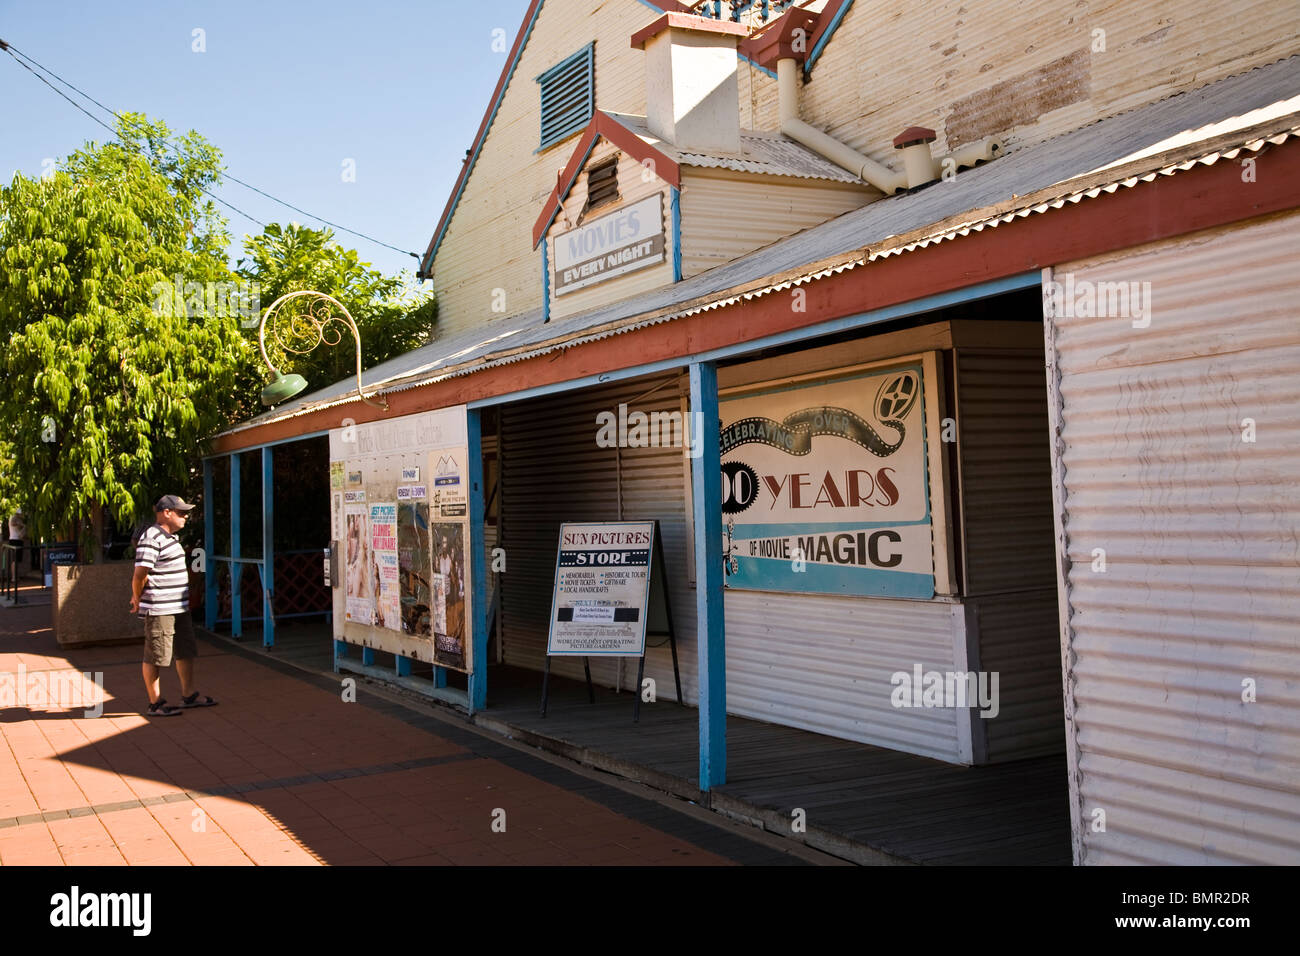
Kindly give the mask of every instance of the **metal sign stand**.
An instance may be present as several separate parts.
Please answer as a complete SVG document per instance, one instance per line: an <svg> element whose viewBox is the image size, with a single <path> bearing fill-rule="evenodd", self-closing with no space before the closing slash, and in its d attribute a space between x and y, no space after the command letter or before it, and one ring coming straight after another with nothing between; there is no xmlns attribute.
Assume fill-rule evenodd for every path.
<svg viewBox="0 0 1300 956"><path fill-rule="evenodd" d="M674 621L673 617L659 522L654 520L654 550L649 571L650 587L647 593L652 592L657 579L662 589L667 622L667 634L670 644L676 690L677 704L683 703ZM634 694L633 723L639 723L639 710L645 663L645 646L639 659L637 683ZM549 698L550 654L545 659L540 716L546 717ZM589 657L583 657L589 704L595 704L594 688L591 678ZM646 604L647 629L649 625L649 603Z"/></svg>

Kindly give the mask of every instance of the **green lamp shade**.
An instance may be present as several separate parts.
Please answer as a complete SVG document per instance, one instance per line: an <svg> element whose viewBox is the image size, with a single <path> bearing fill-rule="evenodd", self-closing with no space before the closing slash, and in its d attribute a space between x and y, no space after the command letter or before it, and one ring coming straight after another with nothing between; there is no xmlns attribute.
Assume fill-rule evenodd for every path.
<svg viewBox="0 0 1300 956"><path fill-rule="evenodd" d="M296 395L305 389L307 385L305 378L296 374L285 375L281 373L277 373L275 380L264 388L261 393L261 400L264 405L271 406L276 405Z"/></svg>

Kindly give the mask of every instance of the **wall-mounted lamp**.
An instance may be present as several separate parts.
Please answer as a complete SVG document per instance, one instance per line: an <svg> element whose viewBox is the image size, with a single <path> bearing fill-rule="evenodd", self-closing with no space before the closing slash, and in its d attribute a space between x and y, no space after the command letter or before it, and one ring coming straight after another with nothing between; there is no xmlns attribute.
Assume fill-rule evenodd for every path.
<svg viewBox="0 0 1300 956"><path fill-rule="evenodd" d="M358 395L363 402L388 410L388 402L382 398L374 402L363 393L361 378L361 351L359 333L354 321L344 306L328 294L309 290L301 290L285 294L274 301L266 311L259 326L259 347L264 361L276 378L261 391L261 402L269 406L276 405L298 394L306 388L307 382L300 374L285 375L272 364L265 349L265 329L269 323L276 341L287 351L297 354L307 354L320 344L335 346L342 340L341 330L329 327L331 323L345 324L351 331L356 345L356 371ZM291 300L311 296L312 300L303 310L289 316L287 337L291 341L310 340L310 345L303 349L294 348L276 328L274 322L279 316L280 307Z"/></svg>

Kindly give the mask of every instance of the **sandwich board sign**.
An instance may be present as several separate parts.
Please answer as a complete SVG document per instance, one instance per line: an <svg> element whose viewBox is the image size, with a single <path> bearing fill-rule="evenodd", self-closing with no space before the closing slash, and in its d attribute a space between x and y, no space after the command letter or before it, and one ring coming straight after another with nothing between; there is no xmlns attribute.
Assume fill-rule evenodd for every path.
<svg viewBox="0 0 1300 956"><path fill-rule="evenodd" d="M644 655L654 549L654 522L618 522L610 523L564 523L561 528L555 576L547 653L552 656L637 656Z"/></svg>

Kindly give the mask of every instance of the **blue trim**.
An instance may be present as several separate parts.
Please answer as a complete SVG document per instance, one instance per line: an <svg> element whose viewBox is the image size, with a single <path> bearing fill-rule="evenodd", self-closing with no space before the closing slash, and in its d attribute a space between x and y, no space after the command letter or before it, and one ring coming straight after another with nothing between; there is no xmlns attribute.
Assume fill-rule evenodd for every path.
<svg viewBox="0 0 1300 956"><path fill-rule="evenodd" d="M840 9L810 53L804 66L805 75L810 74L817 59L837 29L841 21L852 5L852 0L847 0Z"/></svg>
<svg viewBox="0 0 1300 956"><path fill-rule="evenodd" d="M594 40L537 76L534 80L541 86L539 106L539 148L534 152L541 152L586 128L594 114L595 106L595 83ZM572 77L566 74L584 60L585 64L586 100L575 105L579 107L575 112L572 105L562 112L557 116L553 107L549 116L547 110L548 85L554 82L567 84L573 82L581 75L575 71Z"/></svg>
<svg viewBox="0 0 1300 956"><path fill-rule="evenodd" d="M671 228L673 249L672 258L673 282L679 282L682 278L681 220L680 203L680 189L670 186L671 192L670 210L671 214Z"/></svg>
<svg viewBox="0 0 1300 956"><path fill-rule="evenodd" d="M734 345L556 383L467 402L468 409L478 409L544 395L556 394L672 369L679 369L694 362L717 361L853 329L864 328L897 318L913 315L1041 285L1041 271L1020 274L925 297L871 311L840 318Z"/></svg>
<svg viewBox="0 0 1300 956"><path fill-rule="evenodd" d="M724 590L723 573L720 468L720 421L716 366L711 363L692 363L690 367L690 409L698 414L690 418L702 422L703 434L694 436L692 440L699 443L700 455L692 460L691 470L696 586L697 642L699 685L699 789L706 792L726 782L726 692L724 636Z"/></svg>
<svg viewBox="0 0 1300 956"><path fill-rule="evenodd" d="M210 631L216 626L218 610L217 606L218 596L217 569L211 557L215 549L215 513L214 462L206 457L203 461L204 512L205 592L204 614L205 626Z"/></svg>
<svg viewBox="0 0 1300 956"><path fill-rule="evenodd" d="M440 667L434 667L434 683L435 687L441 689L447 687L447 669Z"/></svg>
<svg viewBox="0 0 1300 956"><path fill-rule="evenodd" d="M791 564L790 560L740 556L738 562L739 571L730 577L729 586L739 589L777 592L782 594L797 593L827 594L857 597L872 596L913 600L928 600L934 597L934 576L930 574L882 570L873 568L830 566L807 561L804 571L799 573L800 585L796 591L791 585Z"/></svg>
<svg viewBox="0 0 1300 956"><path fill-rule="evenodd" d="M320 437L328 437L330 430L321 430L304 434L257 444L240 450L241 452L248 451L255 451L263 447L270 447ZM231 452L220 452L204 456L202 460L207 461L230 456Z"/></svg>
<svg viewBox="0 0 1300 956"><path fill-rule="evenodd" d="M546 240L546 235L562 208L564 201L577 178L575 174L574 180L566 185L564 193L558 195L559 203L548 220L542 234L542 242ZM595 136L592 140L577 168L580 172L585 166L600 136Z"/></svg>
<svg viewBox="0 0 1300 956"><path fill-rule="evenodd" d="M471 409L467 414L467 445L469 496L469 543L473 597L471 606L472 624L471 632L472 642L471 670L468 677L468 705L471 715L486 708L488 627L487 574L484 540L484 512L485 508L481 413Z"/></svg>
<svg viewBox="0 0 1300 956"><path fill-rule="evenodd" d="M241 589L243 565L240 561L241 547L240 527L241 521L240 452L230 454L230 548L232 557L231 570L231 598L232 636L236 638L242 636L242 602Z"/></svg>
<svg viewBox="0 0 1300 956"><path fill-rule="evenodd" d="M412 659L399 654L395 656L395 670L398 677L412 675Z"/></svg>
<svg viewBox="0 0 1300 956"><path fill-rule="evenodd" d="M375 653L374 649L369 647L362 647L362 665L373 665Z"/></svg>
<svg viewBox="0 0 1300 956"><path fill-rule="evenodd" d="M336 639L333 641L334 657L334 672L339 673L339 661L347 658L348 654L348 646L347 641Z"/></svg>
<svg viewBox="0 0 1300 956"><path fill-rule="evenodd" d="M273 449L267 445L261 450L262 473L262 563L260 567L263 589L263 647L272 647L275 643L275 620L273 614L272 601L275 590L273 533L274 529L274 492Z"/></svg>
<svg viewBox="0 0 1300 956"><path fill-rule="evenodd" d="M452 221L460 199L472 175L474 167L493 124L501 103L513 80L513 75L526 48L533 28L544 4L542 0L533 12L533 16L524 29L522 41L515 52L514 58L507 67L506 80L491 108L488 119L481 136L474 145L464 176L451 201L447 216L435 238L431 250L420 260L420 272L427 274L429 266L436 256L443 238Z"/></svg>
<svg viewBox="0 0 1300 956"><path fill-rule="evenodd" d="M549 259L547 237L544 232L541 240L542 252L543 301L543 324L549 323L550 315L550 292L549 269Z"/></svg>

